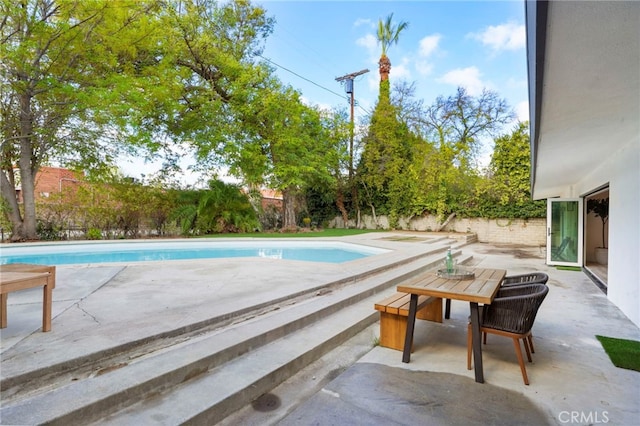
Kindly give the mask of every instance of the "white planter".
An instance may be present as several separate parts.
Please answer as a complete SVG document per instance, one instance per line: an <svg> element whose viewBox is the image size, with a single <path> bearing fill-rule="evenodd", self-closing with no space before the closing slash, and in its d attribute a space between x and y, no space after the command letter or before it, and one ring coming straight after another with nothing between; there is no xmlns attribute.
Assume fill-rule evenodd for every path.
<svg viewBox="0 0 640 426"><path fill-rule="evenodd" d="M603 248L597 247L599 248L595 248L595 254L596 262L599 264L603 265L607 265L608 263L608 250L607 248Z"/></svg>

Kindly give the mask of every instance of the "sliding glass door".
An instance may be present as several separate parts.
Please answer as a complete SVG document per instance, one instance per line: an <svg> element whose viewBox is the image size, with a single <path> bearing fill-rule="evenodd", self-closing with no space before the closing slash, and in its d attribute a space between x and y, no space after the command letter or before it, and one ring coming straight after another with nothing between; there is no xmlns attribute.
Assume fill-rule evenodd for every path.
<svg viewBox="0 0 640 426"><path fill-rule="evenodd" d="M575 266L581 267L583 262L582 258L583 250L583 199L548 199L547 204L547 264L552 265Z"/></svg>

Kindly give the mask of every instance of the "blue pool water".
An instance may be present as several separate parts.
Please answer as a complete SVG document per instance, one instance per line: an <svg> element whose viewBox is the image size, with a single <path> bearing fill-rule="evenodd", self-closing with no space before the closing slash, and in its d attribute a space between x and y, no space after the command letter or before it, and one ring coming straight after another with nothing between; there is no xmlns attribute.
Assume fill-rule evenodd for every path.
<svg viewBox="0 0 640 426"><path fill-rule="evenodd" d="M253 257L335 263L346 262L385 252L388 250L347 243L320 241L254 241L226 242L191 241L179 242L174 241L152 242L116 242L43 244L8 247L3 247L0 256L0 264L15 263L24 263L54 265L77 264L92 264L101 263L180 260L243 257Z"/></svg>

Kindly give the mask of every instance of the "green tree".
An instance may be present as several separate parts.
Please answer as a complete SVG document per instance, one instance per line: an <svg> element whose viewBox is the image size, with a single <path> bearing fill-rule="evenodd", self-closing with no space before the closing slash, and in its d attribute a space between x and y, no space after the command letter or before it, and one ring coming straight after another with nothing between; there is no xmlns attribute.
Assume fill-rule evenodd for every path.
<svg viewBox="0 0 640 426"><path fill-rule="evenodd" d="M408 201L412 196L411 179L409 166L412 162L414 137L409 131L406 125L398 120L398 109L391 103L389 75L391 65L387 53L391 44L397 44L401 32L409 26L405 21L396 25L392 23L393 13L385 21L379 20L377 37L382 49L379 67L381 80L378 101L372 115L367 134L363 139L363 151L361 156L358 179L362 187L366 201L376 221L376 211L389 214L391 227L394 227L400 214L408 212Z"/></svg>
<svg viewBox="0 0 640 426"><path fill-rule="evenodd" d="M121 149L149 156L165 155L167 170L178 171L173 144L204 146L217 155L206 156L198 149L201 167L208 168L224 163L223 151L229 134L227 128L234 114L229 101L250 102L267 68L253 64L261 49L261 44L272 29L273 19L267 18L263 8L252 6L249 1L239 0L222 3L212 0L0 0L3 18L0 22L1 51L0 112L2 137L0 181L4 203L3 213L12 221L13 239L35 239L34 177L41 165L53 160L96 172L109 167ZM24 205L21 211L15 192L17 185L21 186Z"/></svg>
<svg viewBox="0 0 640 426"><path fill-rule="evenodd" d="M326 151L327 138L322 129L318 111L303 104L298 93L280 83L274 76L273 70L258 60L264 39L272 31L273 19L266 16L264 9L251 5L247 0L227 3L188 1L168 13L167 27L175 29L169 36L175 49L173 53L176 63L182 70L184 90L181 105L169 104L159 109L154 119L155 127L166 128L173 136L186 141L194 146L200 169L213 170L222 165L229 166L229 172L253 189L265 185L282 191L284 199L284 227L296 226L296 205L310 174L328 174L326 160L319 154ZM180 118L177 126L171 124L176 113ZM166 116L171 122L164 123Z"/></svg>
<svg viewBox="0 0 640 426"><path fill-rule="evenodd" d="M222 166L226 166L228 156L235 154L230 146L237 144L234 138L243 133L237 127L243 113L243 108L257 99L266 81L272 73L269 68L257 63L267 36L272 32L274 20L266 15L264 8L256 6L245 0L222 2L211 0L184 0L170 2L161 18L164 37L162 44L162 62L168 66L158 70L158 80L166 83L168 96L159 97L152 111L146 111L141 124L147 127L149 132L166 135L168 138L191 148L197 160L197 168L201 171L209 171L213 174Z"/></svg>
<svg viewBox="0 0 640 426"><path fill-rule="evenodd" d="M389 102L389 79L380 83L381 88L380 95L369 126L368 133L363 139L364 147L361 158L359 170L359 181L363 188L365 200L375 218L376 212L389 214L392 226L396 225L399 215L409 213L415 190L414 185L415 179L411 165L413 161L414 148L417 144L417 139L397 117L397 109Z"/></svg>
<svg viewBox="0 0 640 426"><path fill-rule="evenodd" d="M297 226L297 212L308 182L331 181L332 168L335 164L336 140L323 124L322 115L316 108L306 105L301 101L299 93L289 87L283 87L277 79L270 78L258 97L251 102L236 106L239 110L237 132L227 146L227 157L231 173L241 176L244 181L256 186L266 185L282 192L284 208L283 227L292 228Z"/></svg>
<svg viewBox="0 0 640 426"><path fill-rule="evenodd" d="M418 166L419 183L421 196L417 200L420 207L443 218L453 215L464 206L473 192L479 175L478 162L483 143L490 137L497 135L504 125L512 120L515 115L504 99L499 98L495 92L484 90L478 97L470 96L463 87L458 89L455 95L447 97L440 96L423 114L420 120L423 134L432 146L424 150L430 157L422 159L422 166Z"/></svg>
<svg viewBox="0 0 640 426"><path fill-rule="evenodd" d="M530 190L530 148L527 122L519 122L510 134L503 135L495 139L495 145L487 176L479 182L474 200L470 205L475 207L466 215L496 218L500 217L519 218L544 217L546 210L546 201L532 201Z"/></svg>
<svg viewBox="0 0 640 426"><path fill-rule="evenodd" d="M349 219L348 209L353 205L353 199L348 199L350 191L349 172L350 157L349 152L350 125L346 111L342 110L320 111L321 126L326 133L328 142L324 156L328 173L318 173L310 177L305 186L305 203L313 223L318 224L326 223L335 217L337 209L345 224Z"/></svg>
<svg viewBox="0 0 640 426"><path fill-rule="evenodd" d="M196 221L196 228L204 233L250 232L258 228L259 224L256 213L249 201L247 195L242 192L239 186L232 184L227 184L221 181L214 180L209 183L209 188L199 200L198 211L198 217Z"/></svg>
<svg viewBox="0 0 640 426"><path fill-rule="evenodd" d="M381 46L381 56L379 62L379 70L381 81L388 80L388 76L391 68L391 62L387 55L388 50L391 45L398 43L399 37L401 32L408 28L409 24L403 21L397 24L393 24L392 20L393 18L393 12L384 20L386 21L379 20L377 30L377 39Z"/></svg>
<svg viewBox="0 0 640 426"><path fill-rule="evenodd" d="M177 201L179 205L171 216L180 222L183 234L187 235L192 234L201 235L206 234L232 232L249 232L258 228L259 224L256 213L251 204L247 195L243 193L237 185L229 184L216 180L211 180L207 190L200 190L182 191L179 195Z"/></svg>
<svg viewBox="0 0 640 426"><path fill-rule="evenodd" d="M2 0L0 7L0 55L2 62L0 69L0 127L3 131L0 158L2 196L8 205L6 212L12 224L12 240L37 239L34 193L35 176L41 165L52 159L67 163L82 163L85 167L96 169L112 162L118 141L128 140L127 109L147 98L140 93L151 84L145 77L133 77L132 59L141 44L152 42L148 27L157 3L128 0L58 0ZM19 184L24 202L21 211L15 189Z"/></svg>

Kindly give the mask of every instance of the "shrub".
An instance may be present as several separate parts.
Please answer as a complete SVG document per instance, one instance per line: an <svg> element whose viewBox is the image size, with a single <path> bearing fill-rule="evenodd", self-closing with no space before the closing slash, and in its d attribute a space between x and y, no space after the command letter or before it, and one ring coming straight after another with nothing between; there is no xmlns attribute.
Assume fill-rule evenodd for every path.
<svg viewBox="0 0 640 426"><path fill-rule="evenodd" d="M86 233L86 238L89 240L98 240L102 239L102 233L100 229L94 228L90 228Z"/></svg>

